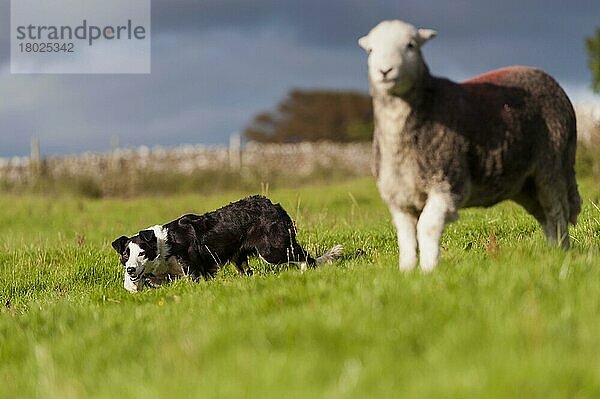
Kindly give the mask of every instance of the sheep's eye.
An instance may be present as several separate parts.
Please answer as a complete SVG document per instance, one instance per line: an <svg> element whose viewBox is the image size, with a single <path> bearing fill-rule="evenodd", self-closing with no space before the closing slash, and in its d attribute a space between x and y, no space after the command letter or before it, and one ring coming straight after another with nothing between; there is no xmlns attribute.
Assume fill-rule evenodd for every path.
<svg viewBox="0 0 600 399"><path fill-rule="evenodd" d="M370 54L372 53L372 49L367 49L367 54L371 55Z"/></svg>
<svg viewBox="0 0 600 399"><path fill-rule="evenodd" d="M416 43L414 41L410 41L407 46L408 49L415 49L416 47Z"/></svg>

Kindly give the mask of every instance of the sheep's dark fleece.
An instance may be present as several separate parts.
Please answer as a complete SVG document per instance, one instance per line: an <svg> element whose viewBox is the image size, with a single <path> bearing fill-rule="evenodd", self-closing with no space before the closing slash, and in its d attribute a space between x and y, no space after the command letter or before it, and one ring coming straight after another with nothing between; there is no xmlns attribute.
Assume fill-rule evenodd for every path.
<svg viewBox="0 0 600 399"><path fill-rule="evenodd" d="M461 83L428 75L423 78L423 86L408 99L414 109L405 124L403 137L419 154L417 166L422 169L421 175L428 180L421 183L424 187L432 184L431 171L438 171L450 185L451 191L460 207L479 206L490 206L506 199L514 199L540 221L545 219L542 203L554 201L555 193L563 183L566 194L564 208L569 221L575 225L580 210L581 202L577 189L574 167L576 142L576 123L574 111L566 95L554 79L539 69L528 67L513 66L496 70Z"/></svg>

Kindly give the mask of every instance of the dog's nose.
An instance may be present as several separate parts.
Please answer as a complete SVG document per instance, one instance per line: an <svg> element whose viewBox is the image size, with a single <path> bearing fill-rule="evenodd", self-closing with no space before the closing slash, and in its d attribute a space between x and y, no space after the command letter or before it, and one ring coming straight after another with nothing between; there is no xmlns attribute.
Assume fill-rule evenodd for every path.
<svg viewBox="0 0 600 399"><path fill-rule="evenodd" d="M379 70L383 77L384 78L385 78L387 74L393 70L393 67L391 67L386 70L382 70L382 69Z"/></svg>
<svg viewBox="0 0 600 399"><path fill-rule="evenodd" d="M135 275L136 270L135 267L127 267L127 269L126 270L129 275Z"/></svg>

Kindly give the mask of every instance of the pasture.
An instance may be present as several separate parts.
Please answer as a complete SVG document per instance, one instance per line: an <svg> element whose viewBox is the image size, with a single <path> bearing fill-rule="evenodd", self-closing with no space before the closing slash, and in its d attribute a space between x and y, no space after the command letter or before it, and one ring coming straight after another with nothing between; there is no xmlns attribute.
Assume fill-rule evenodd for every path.
<svg viewBox="0 0 600 399"><path fill-rule="evenodd" d="M335 243L345 244L345 256L337 263L301 274L296 268L267 266L256 258L251 261L254 277L239 277L232 266L225 267L214 280L197 283L185 280L133 295L122 289L122 270L109 243L121 234L130 234L149 225L169 221L187 212L204 213L249 193L231 191L207 196L195 194L128 199L110 198L96 199L72 195L0 194L0 398L76 398L243 397L262 398L467 397L600 397L600 186L589 176L579 179L584 205L577 228L571 230L574 248L567 252L548 247L535 220L518 207L507 202L493 208L462 211L460 220L448 226L442 240L442 262L432 274L399 274L395 232L371 178L361 178L327 185L271 190L268 197L281 203L298 225L298 240L313 253L320 254Z"/></svg>

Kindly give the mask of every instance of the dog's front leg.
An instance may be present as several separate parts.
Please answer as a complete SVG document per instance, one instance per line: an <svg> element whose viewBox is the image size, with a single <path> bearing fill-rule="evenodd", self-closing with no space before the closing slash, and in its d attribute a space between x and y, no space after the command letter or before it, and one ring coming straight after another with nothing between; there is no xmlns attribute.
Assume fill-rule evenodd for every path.
<svg viewBox="0 0 600 399"><path fill-rule="evenodd" d="M248 276L252 276L253 274L253 270L249 267L248 256L246 255L234 255L236 256L232 257L231 261L235 266L237 270L241 275Z"/></svg>

